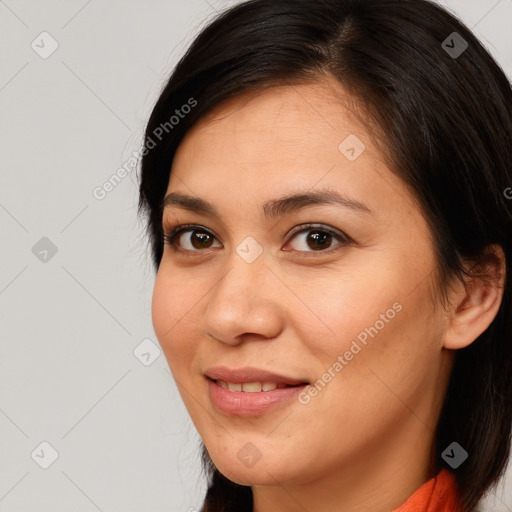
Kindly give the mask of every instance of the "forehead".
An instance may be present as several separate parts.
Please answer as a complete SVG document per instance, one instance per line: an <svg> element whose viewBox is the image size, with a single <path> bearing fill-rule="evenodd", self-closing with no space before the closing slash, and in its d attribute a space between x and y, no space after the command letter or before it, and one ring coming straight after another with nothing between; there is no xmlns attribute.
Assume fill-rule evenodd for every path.
<svg viewBox="0 0 512 512"><path fill-rule="evenodd" d="M206 115L186 134L177 151L173 163L173 172L186 173L190 179L195 172L207 171L215 169L215 176L222 179L227 171L230 175L235 168L240 176L256 169L270 179L292 173L294 178L299 180L312 172L327 171L342 155L339 145L349 137L353 141L360 141L356 150L365 147L365 158L380 157L366 128L358 117L357 105L341 86L328 82L280 86L258 91L252 91L230 99L218 105ZM349 167L357 167L357 163L353 162ZM325 166L330 159L331 166Z"/></svg>

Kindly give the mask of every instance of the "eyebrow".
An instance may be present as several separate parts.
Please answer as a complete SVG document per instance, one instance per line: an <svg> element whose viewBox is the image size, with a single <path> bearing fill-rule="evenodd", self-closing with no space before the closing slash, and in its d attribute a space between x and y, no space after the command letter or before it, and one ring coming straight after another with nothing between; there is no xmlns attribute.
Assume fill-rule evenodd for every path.
<svg viewBox="0 0 512 512"><path fill-rule="evenodd" d="M331 189L326 189L311 192L297 193L266 201L262 206L262 212L265 219L275 219L280 217L313 205L337 205L354 211L360 213L371 214L373 213L367 205L354 199L348 198ZM212 216L223 220L223 218L214 205L203 199L176 192L171 192L162 200L162 209L164 210L173 206L196 213Z"/></svg>

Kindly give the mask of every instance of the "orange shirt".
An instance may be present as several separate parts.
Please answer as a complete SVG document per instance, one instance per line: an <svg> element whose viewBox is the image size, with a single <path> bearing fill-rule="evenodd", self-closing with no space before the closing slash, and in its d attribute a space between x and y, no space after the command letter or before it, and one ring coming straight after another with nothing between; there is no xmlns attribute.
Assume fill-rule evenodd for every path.
<svg viewBox="0 0 512 512"><path fill-rule="evenodd" d="M457 486L454 474L443 468L438 475L425 483L408 498L406 502L391 512L457 512L456 506Z"/></svg>

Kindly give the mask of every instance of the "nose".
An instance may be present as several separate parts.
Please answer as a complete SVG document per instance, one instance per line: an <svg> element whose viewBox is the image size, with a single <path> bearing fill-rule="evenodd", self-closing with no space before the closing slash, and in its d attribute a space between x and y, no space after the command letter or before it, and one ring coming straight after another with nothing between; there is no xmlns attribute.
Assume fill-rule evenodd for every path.
<svg viewBox="0 0 512 512"><path fill-rule="evenodd" d="M267 266L262 256L252 263L245 262L236 252L229 260L221 277L208 296L205 312L202 316L202 328L204 333L221 342L231 345L236 345L247 339L265 339L277 337L283 328L284 318L284 309L280 298L285 294L285 289L280 281Z"/></svg>

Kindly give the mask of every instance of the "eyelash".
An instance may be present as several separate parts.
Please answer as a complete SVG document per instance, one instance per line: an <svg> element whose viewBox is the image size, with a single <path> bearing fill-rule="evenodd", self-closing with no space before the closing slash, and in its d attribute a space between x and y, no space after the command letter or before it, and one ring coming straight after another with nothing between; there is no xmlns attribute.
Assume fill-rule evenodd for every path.
<svg viewBox="0 0 512 512"><path fill-rule="evenodd" d="M293 230L288 239L287 244L295 235L309 231L315 231L323 233L327 233L331 235L341 243L325 250L313 251L294 251L300 253L317 253L324 254L334 252L338 246L346 247L354 241L344 233L335 231L321 224L306 224L297 227L297 229ZM200 225L192 224L179 224L170 228L170 233L164 233L163 237L164 243L169 244L174 252L191 253L204 253L209 249L203 250L199 249L194 251L186 249L179 248L176 243L178 236L187 231L191 231L198 230L216 238L212 232Z"/></svg>

